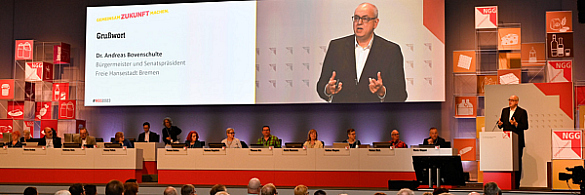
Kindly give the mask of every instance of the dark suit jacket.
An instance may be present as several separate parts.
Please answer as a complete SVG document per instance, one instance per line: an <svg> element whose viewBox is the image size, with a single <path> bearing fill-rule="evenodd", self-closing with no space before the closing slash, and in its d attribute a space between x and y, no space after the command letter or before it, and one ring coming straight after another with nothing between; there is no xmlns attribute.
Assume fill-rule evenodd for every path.
<svg viewBox="0 0 585 195"><path fill-rule="evenodd" d="M521 148L525 147L525 144L524 131L528 129L529 123L528 125L528 120L527 111L518 106L512 117L518 122L518 126L516 127L512 125L511 125L509 117L510 111L510 107L503 108L501 113L500 118L502 122L502 126L498 126L498 128L503 128L504 131L511 131L517 134L518 136L518 147Z"/></svg>
<svg viewBox="0 0 585 195"><path fill-rule="evenodd" d="M172 142L166 139L166 138L170 136L173 141L173 142L178 140L178 135L181 134L182 130L179 128L175 126L171 126L171 128L170 129L165 127L165 128L162 129L163 133L163 140L165 144L169 144Z"/></svg>
<svg viewBox="0 0 585 195"><path fill-rule="evenodd" d="M159 135L151 131L149 131L149 142L156 142L158 143L159 141L159 137L160 139ZM145 132L144 132L140 134L139 133L138 142L145 142Z"/></svg>
<svg viewBox="0 0 585 195"><path fill-rule="evenodd" d="M53 137L53 142L54 148L60 148L62 147L61 138L57 137ZM42 138L38 144L40 146L46 146L46 139Z"/></svg>
<svg viewBox="0 0 585 195"><path fill-rule="evenodd" d="M350 35L330 42L323 64L320 78L317 84L317 91L320 97L325 100L329 99L325 93L325 87L329 81L333 71L336 71L336 79L343 83L341 91L337 94L333 96L332 102L380 102L379 98L376 94L372 94L369 89L369 78L377 78L377 73L380 72L386 91L385 102L402 102L406 100L407 96L405 82L403 57L400 46L374 34L373 42L361 76L359 82L357 82L357 76L355 50L355 35Z"/></svg>
<svg viewBox="0 0 585 195"><path fill-rule="evenodd" d="M436 141L435 139L435 143L428 143L428 139L431 139L431 137L430 137L423 139L423 145L431 145L440 146L442 148L446 148L448 147L444 138L438 137Z"/></svg>

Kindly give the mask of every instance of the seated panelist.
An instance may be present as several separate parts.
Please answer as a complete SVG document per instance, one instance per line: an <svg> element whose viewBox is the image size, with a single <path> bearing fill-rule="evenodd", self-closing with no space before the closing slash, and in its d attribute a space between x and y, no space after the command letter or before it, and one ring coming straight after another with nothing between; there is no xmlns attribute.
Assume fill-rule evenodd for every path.
<svg viewBox="0 0 585 195"><path fill-rule="evenodd" d="M358 148L361 143L360 141L356 139L356 130L352 129L348 129L347 132L348 139L341 142L346 143L350 144L349 145L349 148Z"/></svg>
<svg viewBox="0 0 585 195"><path fill-rule="evenodd" d="M133 144L127 139L124 138L124 133L122 132L117 132L115 135L115 139L113 143L122 143L123 146L126 146L126 148L134 148Z"/></svg>
<svg viewBox="0 0 585 195"><path fill-rule="evenodd" d="M95 145L97 144L94 136L89 136L89 131L84 127L79 130L79 137L74 137L73 141L74 143L78 143L84 145Z"/></svg>
<svg viewBox="0 0 585 195"><path fill-rule="evenodd" d="M201 143L198 139L199 137L197 132L195 131L190 131L187 137L185 144L188 148L201 148L203 147L202 142Z"/></svg>
<svg viewBox="0 0 585 195"><path fill-rule="evenodd" d="M11 137L11 142L10 140L7 144L7 147L12 148L20 148L22 147L22 143L20 141L20 137L21 135L19 131L13 131Z"/></svg>
<svg viewBox="0 0 585 195"><path fill-rule="evenodd" d="M303 146L307 148L323 148L323 142L319 140L318 139L318 135L316 130L315 129L312 129L308 132L308 136L306 141Z"/></svg>
<svg viewBox="0 0 585 195"><path fill-rule="evenodd" d="M143 128L144 132L139 134L138 138L138 142L154 142L158 143L160 138L160 137L157 133L150 131L150 123L148 122L144 122L143 124Z"/></svg>
<svg viewBox="0 0 585 195"><path fill-rule="evenodd" d="M237 138L235 138L235 132L233 128L227 128L226 131L226 139L225 139L220 142L226 144L226 148L242 148L242 146L241 141Z"/></svg>
<svg viewBox="0 0 585 195"><path fill-rule="evenodd" d="M61 138L57 137L56 132L53 128L49 127L45 127L44 130L45 135L44 138L39 141L38 145L41 146L46 146L46 148L60 148L62 147Z"/></svg>
<svg viewBox="0 0 585 195"><path fill-rule="evenodd" d="M390 142L394 148L408 148L407 144L404 142L400 140L400 135L398 131L399 130L394 130L391 132L391 136L392 140Z"/></svg>
<svg viewBox="0 0 585 195"><path fill-rule="evenodd" d="M439 137L438 130L437 128L433 127L431 127L429 131L429 135L430 137L424 139L423 141L423 145L432 145L439 146L445 148L447 148L448 147L446 142L444 138Z"/></svg>

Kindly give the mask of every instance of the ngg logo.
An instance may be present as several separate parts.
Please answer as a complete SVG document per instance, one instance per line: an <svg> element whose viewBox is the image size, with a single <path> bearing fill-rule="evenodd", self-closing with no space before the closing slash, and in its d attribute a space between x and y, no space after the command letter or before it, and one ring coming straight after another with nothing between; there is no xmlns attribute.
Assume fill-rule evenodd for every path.
<svg viewBox="0 0 585 195"><path fill-rule="evenodd" d="M580 139L581 137L581 133L579 132L563 132L562 134L562 138L563 140L572 139L570 140L575 139Z"/></svg>

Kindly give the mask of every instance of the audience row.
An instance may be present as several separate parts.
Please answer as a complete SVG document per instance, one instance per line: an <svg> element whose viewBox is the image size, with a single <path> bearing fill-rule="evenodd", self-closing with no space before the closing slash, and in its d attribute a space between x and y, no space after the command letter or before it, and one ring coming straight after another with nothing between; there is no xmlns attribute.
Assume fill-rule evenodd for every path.
<svg viewBox="0 0 585 195"><path fill-rule="evenodd" d="M135 179L131 179L123 183L117 180L112 180L105 185L105 195L136 195L139 191L139 186ZM253 178L249 180L247 187L247 195L279 195L275 185L271 183L261 185L259 178ZM55 195L97 195L96 185L84 185L80 183L70 185L69 190L60 190L55 193ZM489 182L484 185L484 195L501 195L502 193L496 182ZM209 195L230 195L228 192L227 187L221 184L217 184L210 188ZM184 184L180 190L180 195L198 195L194 185L190 184ZM294 188L293 195L309 195L309 188L304 185L299 185ZM438 188L431 192L425 192L421 195L450 195L449 190L444 188ZM179 191L175 187L169 186L164 190L163 195L179 195ZM34 187L27 187L24 191L23 195L38 195L38 190ZM397 192L397 195L415 195L414 191L404 188ZM316 190L313 195L327 195L326 191L320 190ZM387 195L386 193L378 192L373 195ZM479 192L472 192L468 195L479 195ZM339 194L342 195L348 195L346 194Z"/></svg>

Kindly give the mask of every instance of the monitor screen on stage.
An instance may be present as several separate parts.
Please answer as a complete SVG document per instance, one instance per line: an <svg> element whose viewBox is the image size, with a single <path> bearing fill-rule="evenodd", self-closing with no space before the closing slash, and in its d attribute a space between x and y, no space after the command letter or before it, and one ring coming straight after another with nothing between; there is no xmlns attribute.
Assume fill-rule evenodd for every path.
<svg viewBox="0 0 585 195"><path fill-rule="evenodd" d="M264 104L319 103L405 102L439 102L445 100L444 5L420 0L372 0L370 5L360 5L362 1L306 0L265 0L261 1L240 1L91 7L87 8L85 87L85 106L92 106ZM356 43L364 43L362 53L357 53Z"/></svg>

